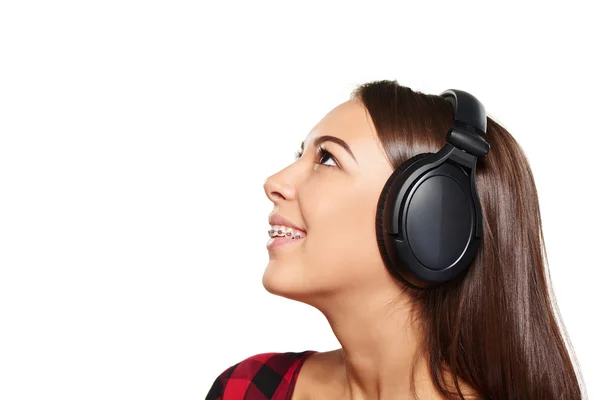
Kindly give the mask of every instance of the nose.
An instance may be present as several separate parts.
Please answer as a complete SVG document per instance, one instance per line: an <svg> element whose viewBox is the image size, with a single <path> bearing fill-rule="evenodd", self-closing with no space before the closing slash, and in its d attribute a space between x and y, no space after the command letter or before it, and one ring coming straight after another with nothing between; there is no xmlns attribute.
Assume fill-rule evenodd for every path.
<svg viewBox="0 0 600 400"><path fill-rule="evenodd" d="M296 195L296 191L294 186L289 180L289 175L282 174L285 170L285 169L271 176L267 178L263 186L266 194L269 199L274 203L283 200L290 200L294 199ZM287 175L288 179L285 179Z"/></svg>

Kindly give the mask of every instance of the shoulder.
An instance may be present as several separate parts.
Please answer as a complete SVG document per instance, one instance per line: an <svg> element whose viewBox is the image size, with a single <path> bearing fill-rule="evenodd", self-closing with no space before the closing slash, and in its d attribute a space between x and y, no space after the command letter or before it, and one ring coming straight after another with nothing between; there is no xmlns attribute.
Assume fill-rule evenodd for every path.
<svg viewBox="0 0 600 400"><path fill-rule="evenodd" d="M310 357L303 365L296 382L296 389L294 395L294 399L312 399L314 393L318 393L325 398L343 398L344 384L346 380L346 374L342 352L340 348L338 350L319 352Z"/></svg>
<svg viewBox="0 0 600 400"><path fill-rule="evenodd" d="M286 399L293 389L301 366L308 357L317 351L309 350L299 352L271 352L252 355L228 367L217 376L207 395L206 400L230 400L253 399Z"/></svg>

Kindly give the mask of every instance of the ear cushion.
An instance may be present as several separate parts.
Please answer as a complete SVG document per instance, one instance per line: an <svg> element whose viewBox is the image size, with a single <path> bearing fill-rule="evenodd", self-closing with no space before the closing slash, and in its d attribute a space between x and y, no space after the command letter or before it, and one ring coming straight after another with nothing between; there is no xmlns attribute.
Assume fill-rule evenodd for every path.
<svg viewBox="0 0 600 400"><path fill-rule="evenodd" d="M385 202L389 193L390 186L400 174L417 161L435 153L420 153L409 159L403 163L397 168L392 173L386 182L381 192L378 202L376 214L376 231L377 241L380 253L385 264L388 269L396 278L401 280L411 287L415 287L411 283L404 279L400 272L399 266L394 265L386 249L384 240L383 215L385 206Z"/></svg>

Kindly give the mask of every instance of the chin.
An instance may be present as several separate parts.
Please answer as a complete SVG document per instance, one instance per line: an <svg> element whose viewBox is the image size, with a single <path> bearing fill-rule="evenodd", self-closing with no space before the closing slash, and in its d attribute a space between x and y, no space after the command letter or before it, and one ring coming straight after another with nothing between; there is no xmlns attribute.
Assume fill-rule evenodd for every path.
<svg viewBox="0 0 600 400"><path fill-rule="evenodd" d="M267 265L262 277L262 286L271 294L295 300L300 300L310 295L311 290L310 286L306 284L306 277L305 270L300 264L291 264L273 260Z"/></svg>

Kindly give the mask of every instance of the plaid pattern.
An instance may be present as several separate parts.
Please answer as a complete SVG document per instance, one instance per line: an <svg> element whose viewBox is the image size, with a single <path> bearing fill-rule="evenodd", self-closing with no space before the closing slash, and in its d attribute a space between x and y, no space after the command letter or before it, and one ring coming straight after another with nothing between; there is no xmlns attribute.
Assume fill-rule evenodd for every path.
<svg viewBox="0 0 600 400"><path fill-rule="evenodd" d="M215 380L207 395L205 400L289 400L292 395L301 366L308 357L316 351L307 350L302 352L291 352L279 353L275 352L258 354L247 358L228 368L219 375Z"/></svg>

